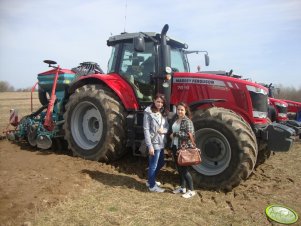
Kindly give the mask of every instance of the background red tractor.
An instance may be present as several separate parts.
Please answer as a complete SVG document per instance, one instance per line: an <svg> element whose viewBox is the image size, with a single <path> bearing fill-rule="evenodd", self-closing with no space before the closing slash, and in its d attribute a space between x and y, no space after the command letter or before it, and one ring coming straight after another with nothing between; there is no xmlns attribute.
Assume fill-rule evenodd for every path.
<svg viewBox="0 0 301 226"><path fill-rule="evenodd" d="M271 108L272 109L268 112L270 113L269 117L273 123L273 121L280 122L284 122L288 120L287 112L288 110L288 104L285 102L281 100L275 98L269 97L269 105Z"/></svg>
<svg viewBox="0 0 301 226"><path fill-rule="evenodd" d="M272 84L266 85L268 84L261 84L264 86L268 88L269 90L269 112L268 116L272 122L276 121L290 127L295 130L295 134L300 137L301 137L301 119L300 121L298 120L299 116L301 113L301 103L280 99L275 98L275 93L278 92Z"/></svg>
<svg viewBox="0 0 301 226"><path fill-rule="evenodd" d="M293 119L299 122L301 122L301 103L299 102L288 100L282 100L285 101L288 105L288 115L290 119Z"/></svg>
<svg viewBox="0 0 301 226"><path fill-rule="evenodd" d="M283 101L287 103L287 110L288 118L292 120L295 120L301 122L301 103L296 101L289 100L283 99L280 100ZM276 96L279 94L280 90L279 88L275 88L272 83L268 84L261 84L264 86L268 88L269 90L269 97L273 98L277 101Z"/></svg>
<svg viewBox="0 0 301 226"><path fill-rule="evenodd" d="M205 51L188 51L186 44L170 38L166 35L169 25L165 25L160 34L151 32L127 33L110 37L106 44L112 48L112 53L108 63L108 71L106 75L100 70L95 70L92 63L86 63L83 70L60 70L58 80L57 99L52 116L54 127L50 134L41 127L37 127L31 135L31 139L46 135L50 138L63 136L74 155L87 159L108 162L113 161L123 156L130 148L135 155L139 155L139 147L144 138L143 131L143 111L152 101L152 97L159 92L165 94L168 107L171 111L170 118L177 112L175 106L180 100L188 103L193 113L193 121L195 128L196 144L202 151L202 163L191 168L195 183L205 187L220 189L231 189L243 180L247 179L252 172L256 164L264 161L271 151L288 151L291 147L293 130L284 125L276 123L270 124L267 118L268 112L268 89L258 84L236 78L207 73L191 73L187 55ZM53 72L49 71L39 74L39 85L44 88L42 92L50 94L53 87L45 85ZM43 125L43 114L39 112L33 115L39 115L39 124ZM206 52L205 57L206 66L210 62ZM71 84L66 80L72 79Z"/></svg>

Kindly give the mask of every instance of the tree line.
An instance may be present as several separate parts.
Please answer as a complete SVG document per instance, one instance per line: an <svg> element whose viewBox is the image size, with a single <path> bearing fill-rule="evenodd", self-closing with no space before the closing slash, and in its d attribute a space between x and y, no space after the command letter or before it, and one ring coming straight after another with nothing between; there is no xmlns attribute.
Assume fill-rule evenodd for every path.
<svg viewBox="0 0 301 226"><path fill-rule="evenodd" d="M31 87L23 88L19 88L17 89L13 87L15 86L10 85L8 82L4 81L0 81L0 92L26 92L31 91Z"/></svg>
<svg viewBox="0 0 301 226"><path fill-rule="evenodd" d="M294 88L296 87L286 87L282 85L277 85L276 87L277 92L275 94L275 98L280 99L293 100L291 101L301 102L301 87L299 87L299 89Z"/></svg>

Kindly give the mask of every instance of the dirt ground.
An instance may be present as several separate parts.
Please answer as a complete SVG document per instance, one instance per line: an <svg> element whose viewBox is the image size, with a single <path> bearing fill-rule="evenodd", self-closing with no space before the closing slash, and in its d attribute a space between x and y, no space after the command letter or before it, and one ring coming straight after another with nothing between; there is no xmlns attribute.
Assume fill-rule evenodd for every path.
<svg viewBox="0 0 301 226"><path fill-rule="evenodd" d="M167 164L159 175L158 179L167 191L163 194L157 194L149 193L144 185L147 171L147 163L146 158L134 157L130 154L111 164L105 164L72 157L71 153L67 151L62 152L54 148L48 151L43 151L33 148L25 143L13 143L5 140L0 140L0 225L97 225L223 225L272 225L265 216L264 209L270 204L282 204L292 208L300 215L301 211L301 141L296 141L293 148L290 152L273 154L266 162L258 167L247 181L242 182L239 186L227 193L197 188L197 196L190 200L186 200L171 193L172 189L177 185L178 176L172 165L171 159L167 159ZM30 113L30 92L12 93L0 93L0 132L6 128L9 116L9 109L18 108L20 117ZM33 98L33 108L37 109L40 105L35 92ZM301 225L300 219L295 225Z"/></svg>
<svg viewBox="0 0 301 226"><path fill-rule="evenodd" d="M54 207L68 198L79 196L86 189L93 190L97 184L105 183L107 189L112 189L116 184L124 184L120 188L125 195L131 195L131 188L136 184L136 190L135 197L146 193L145 184L147 160L130 155L112 164L105 164L72 157L69 152L61 153L56 150L40 151L29 146L25 143L21 144L12 143L6 140L0 140L0 225L21 225L25 222L34 222L38 214ZM272 225L265 217L264 209L268 204L275 203L283 204L292 208L301 215L301 141L296 141L293 150L287 153L277 153L273 155L263 164L258 167L250 178L228 193L197 189L199 198L194 200L194 204L200 205L206 209L206 213L216 214L219 219L215 222L208 218L206 222L210 225L232 225L231 221L242 222L234 225ZM165 188L171 189L176 185L177 176L169 162L159 177ZM168 193L167 197L173 198L172 194ZM227 223L222 221L223 217L227 219ZM194 225L202 225L200 221ZM144 205L142 200L140 205ZM76 223L72 225L82 225Z"/></svg>

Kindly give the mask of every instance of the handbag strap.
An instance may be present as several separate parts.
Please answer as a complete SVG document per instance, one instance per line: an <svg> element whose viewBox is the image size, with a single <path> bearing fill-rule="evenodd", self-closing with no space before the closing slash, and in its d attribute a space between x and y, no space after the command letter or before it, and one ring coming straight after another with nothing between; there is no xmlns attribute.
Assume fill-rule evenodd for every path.
<svg viewBox="0 0 301 226"><path fill-rule="evenodd" d="M196 147L195 140L193 134L189 132L187 132L190 139L193 145Z"/></svg>
<svg viewBox="0 0 301 226"><path fill-rule="evenodd" d="M193 134L187 131L187 134L193 146L196 147L195 139L194 138ZM181 147L185 147L186 146L187 148L187 144L183 139L181 146Z"/></svg>

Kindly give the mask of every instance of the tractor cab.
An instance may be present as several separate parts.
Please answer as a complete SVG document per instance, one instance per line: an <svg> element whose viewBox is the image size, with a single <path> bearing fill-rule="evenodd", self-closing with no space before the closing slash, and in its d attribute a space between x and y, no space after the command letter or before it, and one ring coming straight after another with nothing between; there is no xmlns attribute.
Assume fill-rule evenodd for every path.
<svg viewBox="0 0 301 226"><path fill-rule="evenodd" d="M168 28L167 24L163 29L161 34L152 32L141 33L123 33L119 35L110 37L106 44L112 47L111 56L108 63L108 73L116 73L129 83L133 89L140 105L143 108L151 102L155 93L164 93L169 104L171 92L171 72L190 72L187 56L189 52L185 50L189 47L186 44L167 37L166 34ZM209 58L206 54L206 61L209 65ZM201 51L193 51L196 52L203 52Z"/></svg>

